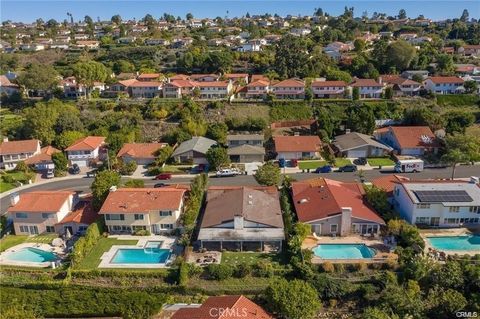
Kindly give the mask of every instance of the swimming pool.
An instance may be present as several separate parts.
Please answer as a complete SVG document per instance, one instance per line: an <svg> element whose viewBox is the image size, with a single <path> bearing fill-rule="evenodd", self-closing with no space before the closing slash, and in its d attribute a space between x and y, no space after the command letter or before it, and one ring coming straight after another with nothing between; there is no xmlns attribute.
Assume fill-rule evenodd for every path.
<svg viewBox="0 0 480 319"><path fill-rule="evenodd" d="M31 262L38 263L56 261L57 257L54 253L31 247L22 248L17 251L11 252L5 255L5 259L10 261Z"/></svg>
<svg viewBox="0 0 480 319"><path fill-rule="evenodd" d="M447 251L452 250L464 251L471 250L478 250L480 253L480 235L466 235L462 236L451 236L431 237L427 237L428 242L429 241L433 248L440 250L443 250Z"/></svg>
<svg viewBox="0 0 480 319"><path fill-rule="evenodd" d="M170 249L148 248L121 248L117 250L114 256L109 263L116 264L150 264L165 263L170 256Z"/></svg>
<svg viewBox="0 0 480 319"><path fill-rule="evenodd" d="M147 241L145 245L144 244L144 248L161 248L161 247L163 243L163 241Z"/></svg>
<svg viewBox="0 0 480 319"><path fill-rule="evenodd" d="M321 258L326 259L366 259L373 258L375 254L375 250L366 246L365 244L320 244L313 249L314 255Z"/></svg>

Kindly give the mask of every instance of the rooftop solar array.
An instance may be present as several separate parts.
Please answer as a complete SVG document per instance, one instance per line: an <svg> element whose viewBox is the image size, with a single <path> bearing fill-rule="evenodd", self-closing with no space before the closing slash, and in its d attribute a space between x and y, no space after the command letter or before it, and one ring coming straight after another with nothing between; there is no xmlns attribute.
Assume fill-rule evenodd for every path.
<svg viewBox="0 0 480 319"><path fill-rule="evenodd" d="M466 191L462 190L454 190L450 191L414 191L415 194L420 202L472 202L473 200Z"/></svg>

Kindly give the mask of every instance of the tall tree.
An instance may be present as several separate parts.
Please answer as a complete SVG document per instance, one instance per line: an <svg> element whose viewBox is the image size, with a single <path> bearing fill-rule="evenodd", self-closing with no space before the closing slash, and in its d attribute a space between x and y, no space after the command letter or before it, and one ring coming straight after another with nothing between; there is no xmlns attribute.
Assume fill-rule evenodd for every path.
<svg viewBox="0 0 480 319"><path fill-rule="evenodd" d="M32 91L50 91L57 87L59 80L59 76L56 70L50 65L43 65L36 63L32 63L27 66L25 71L18 76L16 80L18 84L22 86L26 90L28 94Z"/></svg>
<svg viewBox="0 0 480 319"><path fill-rule="evenodd" d="M446 138L446 153L442 156L442 160L452 165L452 174L451 178L453 179L455 176L456 165L460 163L467 162L474 162L480 160L480 137L469 135L455 134Z"/></svg>
<svg viewBox="0 0 480 319"><path fill-rule="evenodd" d="M115 14L117 15L112 16L111 21L116 24L119 25L122 21L122 19L120 15L119 14Z"/></svg>
<svg viewBox="0 0 480 319"><path fill-rule="evenodd" d="M275 50L275 60L274 65L275 71L283 78L302 77L307 76L309 60L308 49L305 40L300 37L295 37L291 35L287 35L280 40Z"/></svg>
<svg viewBox="0 0 480 319"><path fill-rule="evenodd" d="M99 210L103 204L107 197L112 186L120 186L121 179L119 173L112 171L105 170L107 171L102 171L98 173L93 182L91 188L93 199L92 203L95 210Z"/></svg>
<svg viewBox="0 0 480 319"><path fill-rule="evenodd" d="M400 9L398 14L398 18L401 19L406 19L407 17L406 11L404 9Z"/></svg>
<svg viewBox="0 0 480 319"><path fill-rule="evenodd" d="M400 40L395 42L394 42L388 46L387 51L387 58L389 62L390 60L390 65L394 67L398 71L402 71L406 69L410 64L414 58L416 54L415 48L405 41Z"/></svg>
<svg viewBox="0 0 480 319"><path fill-rule="evenodd" d="M73 66L73 72L78 82L79 82L87 86L87 91L86 93L88 97L92 88L93 88L94 82L105 82L108 77L109 77L110 73L108 69L101 63L94 61L89 61L85 62L79 62Z"/></svg>
<svg viewBox="0 0 480 319"><path fill-rule="evenodd" d="M465 22L467 22L469 17L469 11L466 9L464 9L460 18L460 21Z"/></svg>

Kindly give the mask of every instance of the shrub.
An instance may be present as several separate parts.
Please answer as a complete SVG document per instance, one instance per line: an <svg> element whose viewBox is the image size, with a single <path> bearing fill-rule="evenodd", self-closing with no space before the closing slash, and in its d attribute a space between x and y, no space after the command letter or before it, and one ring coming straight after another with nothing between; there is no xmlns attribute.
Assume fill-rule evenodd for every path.
<svg viewBox="0 0 480 319"><path fill-rule="evenodd" d="M343 273L345 271L345 267L344 264L339 263L335 263L337 264L334 264L334 268L336 272L341 273Z"/></svg>
<svg viewBox="0 0 480 319"><path fill-rule="evenodd" d="M241 263L237 265L235 271L235 276L238 278L243 278L251 274L252 270L252 266L250 264L246 263Z"/></svg>
<svg viewBox="0 0 480 319"><path fill-rule="evenodd" d="M324 272L331 273L332 273L336 270L335 269L334 265L330 262L327 261L322 264L322 268Z"/></svg>
<svg viewBox="0 0 480 319"><path fill-rule="evenodd" d="M257 262L255 266L255 275L259 277L273 277L274 273L274 268L272 264L272 263L261 260Z"/></svg>
<svg viewBox="0 0 480 319"><path fill-rule="evenodd" d="M147 175L152 176L158 175L159 174L163 172L162 167L158 166L152 166L154 167L149 167L147 171Z"/></svg>
<svg viewBox="0 0 480 319"><path fill-rule="evenodd" d="M364 262L360 262L354 265L354 266L356 270L356 271L361 272L365 272L367 269L368 268L366 263Z"/></svg>
<svg viewBox="0 0 480 319"><path fill-rule="evenodd" d="M134 233L134 235L141 236L150 236L151 234L149 230L141 229L140 230L136 230Z"/></svg>
<svg viewBox="0 0 480 319"><path fill-rule="evenodd" d="M10 175L2 175L2 177L1 177L3 181L3 182L8 183L10 184L15 182L15 179Z"/></svg>
<svg viewBox="0 0 480 319"><path fill-rule="evenodd" d="M104 219L100 218L89 226L87 229L85 236L80 238L75 244L73 248L72 256L71 257L72 263L76 264L80 263L83 258L88 254L98 241L101 236L103 232L104 226Z"/></svg>
<svg viewBox="0 0 480 319"><path fill-rule="evenodd" d="M21 161L17 163L15 167L15 171L20 172L28 172L29 170L28 166L26 165L24 161Z"/></svg>
<svg viewBox="0 0 480 319"><path fill-rule="evenodd" d="M137 165L135 161L131 161L127 163L121 163L120 167L119 168L119 173L122 175L132 175L135 171L137 169Z"/></svg>
<svg viewBox="0 0 480 319"><path fill-rule="evenodd" d="M189 277L189 272L188 265L186 262L182 262L179 267L178 272L178 283L180 286L184 286L188 283Z"/></svg>
<svg viewBox="0 0 480 319"><path fill-rule="evenodd" d="M230 265L224 264L209 264L207 268L207 272L210 278L216 280L224 280L232 277L234 270Z"/></svg>

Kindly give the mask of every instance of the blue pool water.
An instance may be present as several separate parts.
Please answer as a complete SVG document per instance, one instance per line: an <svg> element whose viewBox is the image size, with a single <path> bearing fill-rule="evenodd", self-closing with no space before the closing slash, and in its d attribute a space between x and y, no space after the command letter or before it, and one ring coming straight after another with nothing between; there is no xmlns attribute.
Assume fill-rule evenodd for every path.
<svg viewBox="0 0 480 319"><path fill-rule="evenodd" d="M145 245L144 244L144 248L160 248L162 246L163 242L164 241L147 241Z"/></svg>
<svg viewBox="0 0 480 319"><path fill-rule="evenodd" d="M480 235L467 235L463 236L453 236L431 237L427 238L430 243L435 249L448 251L449 250L460 250L458 251L467 250L478 250L480 253Z"/></svg>
<svg viewBox="0 0 480 319"><path fill-rule="evenodd" d="M54 261L58 258L54 253L35 248L27 247L29 248L23 248L17 251L8 254L4 257L8 260L16 261L31 262L47 262Z"/></svg>
<svg viewBox="0 0 480 319"><path fill-rule="evenodd" d="M313 249L314 255L324 259L366 259L371 258L375 255L375 251L363 244L321 244Z"/></svg>
<svg viewBox="0 0 480 319"><path fill-rule="evenodd" d="M170 255L170 251L168 249L148 248L144 249L142 248L138 249L119 249L114 256L111 261L111 263L116 264L143 264L164 263L168 259Z"/></svg>

